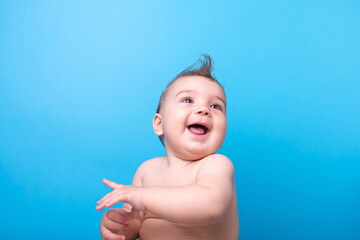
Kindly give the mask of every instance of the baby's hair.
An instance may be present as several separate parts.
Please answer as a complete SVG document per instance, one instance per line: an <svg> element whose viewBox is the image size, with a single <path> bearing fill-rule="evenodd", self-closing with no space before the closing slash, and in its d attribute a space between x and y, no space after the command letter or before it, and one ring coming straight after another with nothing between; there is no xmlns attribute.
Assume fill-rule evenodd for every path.
<svg viewBox="0 0 360 240"><path fill-rule="evenodd" d="M162 107L165 101L166 95L167 95L172 84L177 80L182 77L189 76L200 76L208 78L211 81L215 82L224 90L222 85L217 81L212 72L213 70L213 59L207 54L202 54L203 59L199 58L196 62L188 67L180 73L171 81L167 84L167 86L161 95L156 112L160 113ZM160 140L164 146L163 140L163 136L159 136Z"/></svg>
<svg viewBox="0 0 360 240"><path fill-rule="evenodd" d="M211 82L212 81L216 82L223 90L223 86L217 81L212 72L213 70L213 62L212 58L208 55L206 54L202 54L203 58L204 59L199 59L193 64L188 67L180 73L171 81L167 84L167 86L161 95L157 109L157 113L159 113L164 102L166 96L169 90L171 85L178 79L182 77L189 76L200 76L208 78Z"/></svg>

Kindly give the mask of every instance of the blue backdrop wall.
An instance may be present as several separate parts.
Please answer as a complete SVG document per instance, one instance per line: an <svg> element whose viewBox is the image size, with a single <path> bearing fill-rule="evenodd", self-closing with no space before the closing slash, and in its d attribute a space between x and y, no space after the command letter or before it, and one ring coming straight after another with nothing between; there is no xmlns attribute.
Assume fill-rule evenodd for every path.
<svg viewBox="0 0 360 240"><path fill-rule="evenodd" d="M169 80L204 53L210 54L215 60L215 74L225 87L228 99L228 135L220 152L228 156L236 166L236 179L240 220L240 239L257 240L302 239L360 239L360 2L355 0L253 1L14 1L2 0L0 4L0 174L1 190L0 239L100 239L99 224L102 214L95 210L96 201L109 190L100 181L105 177L129 185L137 167L145 160L165 153L152 128L152 119L160 94Z"/></svg>

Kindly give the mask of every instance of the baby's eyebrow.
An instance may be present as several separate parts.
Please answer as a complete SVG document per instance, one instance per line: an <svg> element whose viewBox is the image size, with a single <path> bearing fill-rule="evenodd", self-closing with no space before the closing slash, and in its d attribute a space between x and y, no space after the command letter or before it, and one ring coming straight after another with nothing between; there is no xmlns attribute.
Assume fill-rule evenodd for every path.
<svg viewBox="0 0 360 240"><path fill-rule="evenodd" d="M226 103L224 99L219 96L216 95L216 99L217 98L221 101L222 101L225 106L226 106Z"/></svg>
<svg viewBox="0 0 360 240"><path fill-rule="evenodd" d="M187 92L191 93L192 92L197 92L194 90L183 90L179 92L174 96L176 97L181 94L183 93L187 93ZM216 98L223 102L223 103L226 107L226 101L221 97L217 95L215 95Z"/></svg>
<svg viewBox="0 0 360 240"><path fill-rule="evenodd" d="M193 90L183 90L179 92L174 96L176 97L181 94L183 93L190 92L196 92Z"/></svg>

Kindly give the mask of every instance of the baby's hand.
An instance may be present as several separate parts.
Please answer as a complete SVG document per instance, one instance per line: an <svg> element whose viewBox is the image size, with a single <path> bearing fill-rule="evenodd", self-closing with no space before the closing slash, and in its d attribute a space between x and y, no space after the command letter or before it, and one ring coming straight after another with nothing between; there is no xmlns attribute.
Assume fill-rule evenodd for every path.
<svg viewBox="0 0 360 240"><path fill-rule="evenodd" d="M113 191L104 196L104 197L97 202L98 206L95 207L99 211L106 207L109 208L118 203L122 202L129 203L132 207L132 211L133 213L142 211L144 208L142 203L142 199L143 189L140 187L121 185L123 184L118 184L109 180L105 179L104 178L103 183L113 189Z"/></svg>
<svg viewBox="0 0 360 240"><path fill-rule="evenodd" d="M132 220L132 214L124 209L109 209L103 216L100 226L100 231L102 238L106 240L121 239L125 239L126 230L128 226L128 222Z"/></svg>

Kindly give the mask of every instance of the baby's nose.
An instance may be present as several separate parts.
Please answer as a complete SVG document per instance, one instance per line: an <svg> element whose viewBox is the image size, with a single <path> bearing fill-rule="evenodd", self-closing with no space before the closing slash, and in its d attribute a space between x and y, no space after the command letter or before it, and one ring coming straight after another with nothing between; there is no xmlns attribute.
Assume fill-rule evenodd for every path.
<svg viewBox="0 0 360 240"><path fill-rule="evenodd" d="M210 113L209 109L208 108L208 107L203 106L198 109L197 110L197 114L208 116Z"/></svg>

